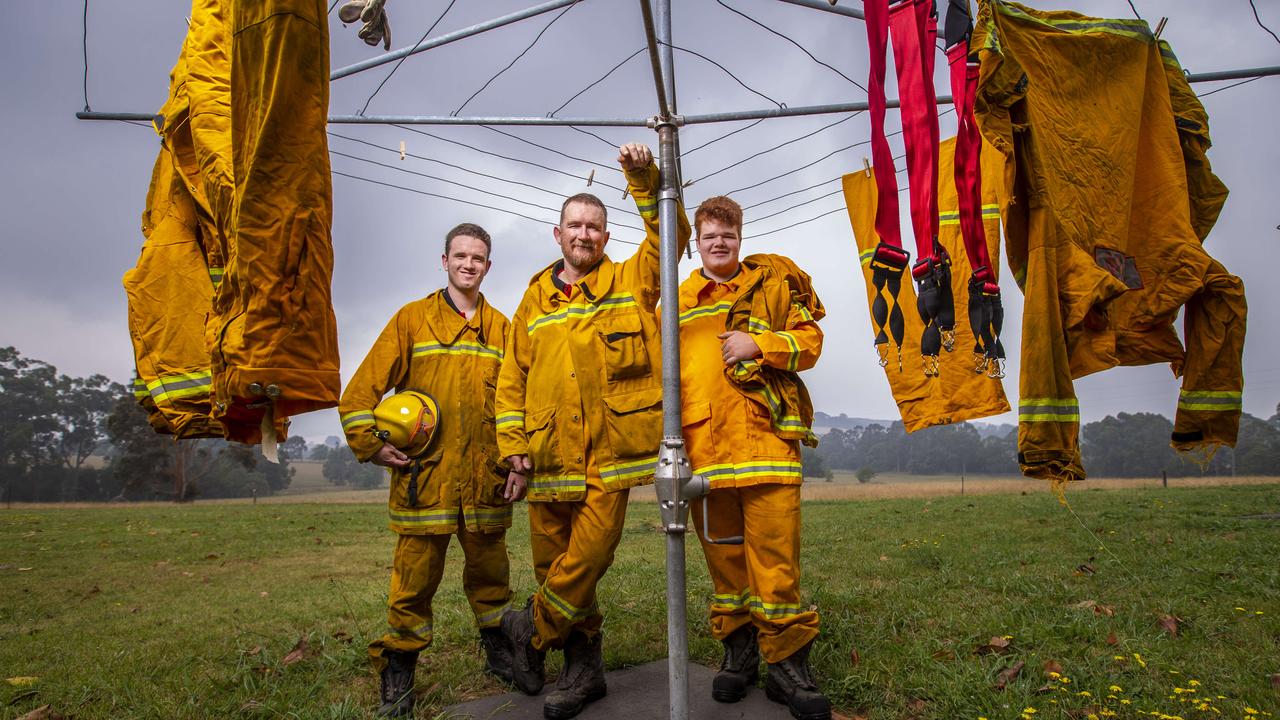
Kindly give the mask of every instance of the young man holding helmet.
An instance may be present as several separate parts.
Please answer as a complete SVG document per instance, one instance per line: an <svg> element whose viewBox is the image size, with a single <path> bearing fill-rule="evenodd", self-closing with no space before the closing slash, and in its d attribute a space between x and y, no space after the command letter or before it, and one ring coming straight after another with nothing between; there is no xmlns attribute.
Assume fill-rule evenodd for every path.
<svg viewBox="0 0 1280 720"><path fill-rule="evenodd" d="M390 467L389 527L398 534L388 602L388 633L370 644L369 653L382 678L379 717L412 716L414 670L419 652L432 642L432 599L441 579L450 536L456 534L465 556L463 586L480 629L487 671L507 682L511 680L511 652L499 629L502 613L512 605L505 532L511 523L511 502L523 496L523 487L506 494L507 469L498 452L494 418L495 389L509 325L508 318L488 304L479 288L490 267L490 237L480 226L464 222L447 233L441 263L448 276L447 287L404 306L390 320L345 389L338 407L347 441L358 460ZM383 400L383 395L393 389L398 393Z"/></svg>

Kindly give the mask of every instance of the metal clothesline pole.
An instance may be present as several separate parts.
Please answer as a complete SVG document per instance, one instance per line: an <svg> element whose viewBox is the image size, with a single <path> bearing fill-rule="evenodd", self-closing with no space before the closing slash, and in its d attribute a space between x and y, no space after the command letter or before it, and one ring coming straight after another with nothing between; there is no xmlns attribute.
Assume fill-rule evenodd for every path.
<svg viewBox="0 0 1280 720"><path fill-rule="evenodd" d="M374 67L399 60L404 57L444 45L572 4L579 0L551 0L538 5L465 28L424 40L416 45L395 50L336 70L331 73L331 81L349 76Z"/></svg>
<svg viewBox="0 0 1280 720"><path fill-rule="evenodd" d="M359 115L334 115L329 117L329 123L340 124L471 125L532 125L567 126L646 127L650 118L553 117L475 117L392 115L363 116ZM867 109L867 102L849 103L762 109L731 112L688 115L682 116L682 123L686 125L860 111ZM1187 74L1186 79L1190 84L1267 77L1280 75L1280 65ZM81 120L134 121L151 122L157 117L154 113L134 113L81 111L74 114ZM953 101L949 95L938 95L937 104L949 104ZM897 99L886 100L886 107L898 107Z"/></svg>

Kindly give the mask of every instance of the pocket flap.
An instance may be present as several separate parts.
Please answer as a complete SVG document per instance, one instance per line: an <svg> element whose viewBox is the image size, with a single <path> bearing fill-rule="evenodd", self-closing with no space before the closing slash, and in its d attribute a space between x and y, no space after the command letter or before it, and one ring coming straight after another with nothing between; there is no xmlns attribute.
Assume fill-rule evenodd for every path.
<svg viewBox="0 0 1280 720"><path fill-rule="evenodd" d="M712 413L710 402L699 402L691 405L685 408L682 414L682 426L686 427L706 420L710 418Z"/></svg>
<svg viewBox="0 0 1280 720"><path fill-rule="evenodd" d="M556 408L553 406L527 416L525 423L526 432L533 432L545 429L546 427L550 425L555 415Z"/></svg>
<svg viewBox="0 0 1280 720"><path fill-rule="evenodd" d="M640 333L642 329L639 314L633 314L620 315L609 317L607 321L599 322L598 331L601 337L605 342L612 343L624 337Z"/></svg>
<svg viewBox="0 0 1280 720"><path fill-rule="evenodd" d="M608 408L616 414L625 414L660 405L662 401L662 387L655 387L603 397L603 401Z"/></svg>

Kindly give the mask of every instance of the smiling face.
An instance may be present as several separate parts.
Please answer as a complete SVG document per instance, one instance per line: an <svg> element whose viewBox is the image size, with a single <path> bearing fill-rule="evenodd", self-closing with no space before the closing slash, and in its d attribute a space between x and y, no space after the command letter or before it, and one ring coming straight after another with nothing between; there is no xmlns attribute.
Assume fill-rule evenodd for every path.
<svg viewBox="0 0 1280 720"><path fill-rule="evenodd" d="M699 223L698 230L697 247L702 260L704 273L711 279L722 282L732 278L738 269L741 240L739 228L712 218L706 218Z"/></svg>
<svg viewBox="0 0 1280 720"><path fill-rule="evenodd" d="M485 243L476 237L460 234L450 239L446 254L442 256L442 267L447 271L449 287L467 295L478 290L484 277L490 269L491 264L488 258L489 250Z"/></svg>
<svg viewBox="0 0 1280 720"><path fill-rule="evenodd" d="M606 219L605 210L583 202L570 202L563 209L560 225L553 230L554 236L562 251L566 267L572 269L577 276L586 275L603 258L605 246L610 236L606 228Z"/></svg>

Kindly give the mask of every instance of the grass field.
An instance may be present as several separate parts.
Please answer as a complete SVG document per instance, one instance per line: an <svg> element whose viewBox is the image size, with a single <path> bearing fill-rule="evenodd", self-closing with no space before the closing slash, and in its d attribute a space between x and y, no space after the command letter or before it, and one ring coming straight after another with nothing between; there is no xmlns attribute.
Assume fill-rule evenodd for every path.
<svg viewBox="0 0 1280 720"><path fill-rule="evenodd" d="M977 478L959 495L953 479L933 481L942 496L810 501L805 507L804 587L806 599L822 612L823 632L813 658L816 672L842 716L872 720L952 718L1263 718L1280 712L1280 488L1263 484L1131 489L1072 489L1066 509L1040 487L1025 495L1017 484L983 494ZM297 501L302 498L338 499L345 491L283 501L0 509L0 718L17 718L43 704L74 718L364 718L375 703L376 683L365 662L364 645L380 633L393 538L383 525L385 509L377 503ZM664 550L654 505L642 502L633 507L615 565L600 588L607 623L606 660L610 670L665 657ZM504 690L481 674L474 629L460 587L460 554L455 547L435 606L437 637L418 670L419 717L432 717L450 703ZM690 649L694 660L713 666L720 656L701 612L711 590L695 540L689 538ZM514 583L521 598L533 588L523 506L510 536ZM807 492L857 491L856 482L812 483Z"/></svg>

